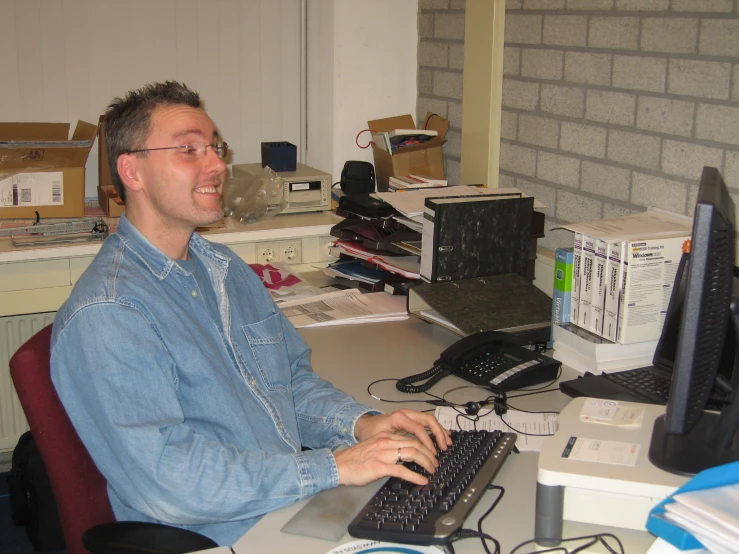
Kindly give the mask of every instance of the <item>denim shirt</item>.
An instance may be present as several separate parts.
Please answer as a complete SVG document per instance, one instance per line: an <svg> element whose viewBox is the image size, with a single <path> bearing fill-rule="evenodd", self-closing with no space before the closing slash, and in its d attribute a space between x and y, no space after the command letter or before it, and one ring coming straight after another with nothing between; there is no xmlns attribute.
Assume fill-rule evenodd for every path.
<svg viewBox="0 0 739 554"><path fill-rule="evenodd" d="M332 450L356 443L353 426L362 414L374 412L315 375L310 367L310 349L274 303L255 273L227 247L209 242L194 234L189 249L204 262L216 295L221 321L214 321L204 305L194 277L152 245L124 216L116 233L108 237L58 313L53 326L51 365L53 383L73 424L108 484L108 495L117 519L160 522L193 530L210 537L222 545L231 545L265 514L338 484L338 472Z"/></svg>

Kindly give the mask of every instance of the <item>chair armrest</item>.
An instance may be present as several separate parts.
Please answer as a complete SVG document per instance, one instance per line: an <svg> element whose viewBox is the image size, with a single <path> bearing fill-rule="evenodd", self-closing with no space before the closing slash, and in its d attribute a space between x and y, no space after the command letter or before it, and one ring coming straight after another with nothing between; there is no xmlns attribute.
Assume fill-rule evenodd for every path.
<svg viewBox="0 0 739 554"><path fill-rule="evenodd" d="M83 546L93 554L182 554L219 547L216 542L205 536L192 531L162 524L143 522L122 521L105 523L92 527L84 532L82 538Z"/></svg>

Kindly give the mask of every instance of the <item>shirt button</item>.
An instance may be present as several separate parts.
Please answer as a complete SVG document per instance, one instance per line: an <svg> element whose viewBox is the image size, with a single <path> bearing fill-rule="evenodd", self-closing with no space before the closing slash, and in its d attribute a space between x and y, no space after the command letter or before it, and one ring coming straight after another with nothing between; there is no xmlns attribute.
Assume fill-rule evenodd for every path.
<svg viewBox="0 0 739 554"><path fill-rule="evenodd" d="M196 290L192 290L191 293L192 297L197 297L198 295L197 291Z"/></svg>
<svg viewBox="0 0 739 554"><path fill-rule="evenodd" d="M280 424L278 424L278 428L281 432L283 430L283 426L280 422Z"/></svg>
<svg viewBox="0 0 739 554"><path fill-rule="evenodd" d="M342 432L346 434L347 432L348 434L348 430L345 426L342 430Z"/></svg>
<svg viewBox="0 0 739 554"><path fill-rule="evenodd" d="M254 379L250 379L249 382L249 384L253 387L257 386L256 385L256 381Z"/></svg>

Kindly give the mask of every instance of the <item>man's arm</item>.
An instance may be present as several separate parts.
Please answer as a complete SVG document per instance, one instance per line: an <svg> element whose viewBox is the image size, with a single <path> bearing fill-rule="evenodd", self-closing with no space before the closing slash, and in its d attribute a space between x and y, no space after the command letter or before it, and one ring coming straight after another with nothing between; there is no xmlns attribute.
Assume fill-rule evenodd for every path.
<svg viewBox="0 0 739 554"><path fill-rule="evenodd" d="M177 374L171 356L144 315L135 308L107 303L89 305L76 313L57 334L52 354L52 378L70 418L99 469L119 496L134 509L161 521L178 524L195 524L251 518L286 505L337 483L335 462L329 450L291 453L281 451L241 450L235 446L197 432L186 422L177 394Z"/></svg>
<svg viewBox="0 0 739 554"><path fill-rule="evenodd" d="M356 444L355 425L358 419L366 414L381 414L368 405L358 403L350 396L315 374L310 364L310 349L294 327L284 315L282 315L282 327L291 367L292 381L291 385L303 445L312 448L327 448L334 450L341 446L350 446Z"/></svg>

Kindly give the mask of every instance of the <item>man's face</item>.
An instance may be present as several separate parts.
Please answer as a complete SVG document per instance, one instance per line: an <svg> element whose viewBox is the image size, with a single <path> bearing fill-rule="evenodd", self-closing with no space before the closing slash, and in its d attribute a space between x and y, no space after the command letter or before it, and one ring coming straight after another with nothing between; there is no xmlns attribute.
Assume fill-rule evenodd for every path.
<svg viewBox="0 0 739 554"><path fill-rule="evenodd" d="M196 227L209 224L222 217L221 193L227 167L210 146L203 157L177 149L156 150L148 152L147 156L138 160L137 165L143 178L143 201L149 204L149 214L158 220L157 224L166 226L171 230L180 229L193 231ZM213 123L204 110L182 105L156 107L151 117L149 135L144 148L164 148L174 146L190 145L196 142L210 144L218 142Z"/></svg>

